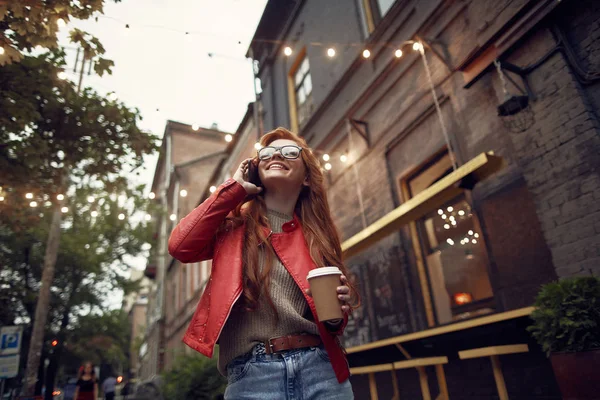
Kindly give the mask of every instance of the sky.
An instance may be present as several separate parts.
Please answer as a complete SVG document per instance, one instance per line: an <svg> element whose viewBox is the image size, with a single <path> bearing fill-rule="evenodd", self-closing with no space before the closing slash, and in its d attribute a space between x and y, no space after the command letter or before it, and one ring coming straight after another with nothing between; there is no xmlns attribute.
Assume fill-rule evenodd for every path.
<svg viewBox="0 0 600 400"><path fill-rule="evenodd" d="M106 50L105 58L112 59L115 63L112 74L101 78L93 75L84 76L83 86L91 86L101 93L114 92L126 105L140 109L143 119L139 126L162 137L167 119L209 128L215 122L220 130L231 132L235 131L254 96L251 61L244 57L266 4L266 0L125 0L119 3L106 0L104 12L97 20L80 21L72 20L60 33L60 43L68 48L68 67L69 79L76 81L78 77L73 71L77 51L68 40L68 31L75 27L90 33L99 38ZM139 176L130 177L137 182L151 184L158 156L146 158L144 169Z"/></svg>

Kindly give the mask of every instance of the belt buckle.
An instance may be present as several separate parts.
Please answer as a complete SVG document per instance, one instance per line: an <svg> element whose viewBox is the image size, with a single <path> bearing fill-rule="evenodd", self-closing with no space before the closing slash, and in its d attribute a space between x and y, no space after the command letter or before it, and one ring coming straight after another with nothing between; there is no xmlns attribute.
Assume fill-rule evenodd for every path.
<svg viewBox="0 0 600 400"><path fill-rule="evenodd" d="M274 346L272 343L273 340L280 339L287 341L287 343L289 348L289 341L290 343L289 336L282 336L280 337L273 337L269 339L268 340L267 342L269 350L270 350L270 354L276 354L280 352L278 351L274 351ZM285 348L285 341L283 344Z"/></svg>

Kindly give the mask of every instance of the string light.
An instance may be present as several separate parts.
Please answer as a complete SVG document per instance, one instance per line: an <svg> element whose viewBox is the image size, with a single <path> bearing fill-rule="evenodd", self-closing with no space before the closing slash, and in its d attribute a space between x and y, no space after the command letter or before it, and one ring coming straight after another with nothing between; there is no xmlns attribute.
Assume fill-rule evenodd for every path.
<svg viewBox="0 0 600 400"><path fill-rule="evenodd" d="M474 235L472 235L476 238L479 238L479 234L478 233L474 233Z"/></svg>
<svg viewBox="0 0 600 400"><path fill-rule="evenodd" d="M326 163L324 166L324 167L326 170L330 170L332 169L332 165L330 163Z"/></svg>
<svg viewBox="0 0 600 400"><path fill-rule="evenodd" d="M122 213L121 212L118 216L119 221L120 220L124 220L125 219L125 215Z"/></svg>
<svg viewBox="0 0 600 400"><path fill-rule="evenodd" d="M66 80L68 76L66 72L62 71L58 73L57 76L60 80Z"/></svg>
<svg viewBox="0 0 600 400"><path fill-rule="evenodd" d="M150 221L152 217L151 216L150 214L146 214L145 216L145 220L148 221Z"/></svg>
<svg viewBox="0 0 600 400"><path fill-rule="evenodd" d="M98 216L98 212L95 210L91 212L91 216L94 217L94 218Z"/></svg>
<svg viewBox="0 0 600 400"><path fill-rule="evenodd" d="M29 206L33 208L37 207L38 203L35 201L31 201L29 205L31 205Z"/></svg>
<svg viewBox="0 0 600 400"><path fill-rule="evenodd" d="M4 201L4 196L0 196L0 201Z"/></svg>
<svg viewBox="0 0 600 400"><path fill-rule="evenodd" d="M60 18L57 21L57 25L59 29L61 29L65 27L66 25L66 23L64 19Z"/></svg>
<svg viewBox="0 0 600 400"><path fill-rule="evenodd" d="M459 210L458 213L459 216L464 216L465 214L464 210Z"/></svg>
<svg viewBox="0 0 600 400"><path fill-rule="evenodd" d="M199 124L195 123L196 124L192 124L192 128L194 131L198 131L200 128Z"/></svg>
<svg viewBox="0 0 600 400"><path fill-rule="evenodd" d="M150 198L148 199L153 199L155 198L155 194L154 192L150 192L148 196Z"/></svg>
<svg viewBox="0 0 600 400"><path fill-rule="evenodd" d="M365 59L368 59L370 57L371 53L368 49L365 49L362 54Z"/></svg>
<svg viewBox="0 0 600 400"><path fill-rule="evenodd" d="M57 200L61 201L64 200L64 195L62 194L58 194L57 196Z"/></svg>
<svg viewBox="0 0 600 400"><path fill-rule="evenodd" d="M442 209L438 209L438 213L439 215L443 215L444 213Z"/></svg>
<svg viewBox="0 0 600 400"><path fill-rule="evenodd" d="M6 52L5 51L4 47L1 47L0 45L0 55L2 55Z"/></svg>
<svg viewBox="0 0 600 400"><path fill-rule="evenodd" d="M472 235L475 233L471 230L469 230L468 233L468 235Z"/></svg>
<svg viewBox="0 0 600 400"><path fill-rule="evenodd" d="M330 157L329 154L323 154L322 158L323 158L324 161L329 161Z"/></svg>
<svg viewBox="0 0 600 400"><path fill-rule="evenodd" d="M287 56L291 56L293 52L291 47L287 46L284 49L284 54Z"/></svg>
<svg viewBox="0 0 600 400"><path fill-rule="evenodd" d="M477 240L476 239L472 239L472 241L470 241L474 244L477 244Z"/></svg>
<svg viewBox="0 0 600 400"><path fill-rule="evenodd" d="M231 142L233 140L233 136L231 134L227 134L225 137L225 141L227 142Z"/></svg>
<svg viewBox="0 0 600 400"><path fill-rule="evenodd" d="M216 186L211 186L209 189L210 193L214 193L216 190L217 189Z"/></svg>
<svg viewBox="0 0 600 400"><path fill-rule="evenodd" d="M87 200L89 203L93 203L95 200L96 199L92 196L88 196L87 199Z"/></svg>
<svg viewBox="0 0 600 400"><path fill-rule="evenodd" d="M397 49L394 54L395 54L396 59L397 58L401 58L403 54L402 50L401 49Z"/></svg>
<svg viewBox="0 0 600 400"><path fill-rule="evenodd" d="M340 157L340 161L343 163L347 162L347 156L344 154L343 153Z"/></svg>
<svg viewBox="0 0 600 400"><path fill-rule="evenodd" d="M61 210L62 213L67 213L68 211L68 207L62 207Z"/></svg>
<svg viewBox="0 0 600 400"><path fill-rule="evenodd" d="M170 216L170 220L173 221L177 220L176 219L176 215L175 214L171 214Z"/></svg>
<svg viewBox="0 0 600 400"><path fill-rule="evenodd" d="M442 219L446 219L448 217L444 214L442 214L441 217Z"/></svg>
<svg viewBox="0 0 600 400"><path fill-rule="evenodd" d="M413 43L413 50L417 51L421 51L423 48L422 44L420 42L417 42Z"/></svg>
<svg viewBox="0 0 600 400"><path fill-rule="evenodd" d="M109 94L109 100L114 101L118 100L117 99L117 96L115 92L113 92Z"/></svg>
<svg viewBox="0 0 600 400"><path fill-rule="evenodd" d="M254 146L256 150L260 150L262 147L262 145L258 142L256 142Z"/></svg>
<svg viewBox="0 0 600 400"><path fill-rule="evenodd" d="M33 199L33 193L26 193L25 198L28 199Z"/></svg>
<svg viewBox="0 0 600 400"><path fill-rule="evenodd" d="M188 194L187 190L183 189L181 190L180 191L180 196L182 197L186 197Z"/></svg>
<svg viewBox="0 0 600 400"><path fill-rule="evenodd" d="M454 245L454 241L450 238L449 238L446 240L449 245Z"/></svg>
<svg viewBox="0 0 600 400"><path fill-rule="evenodd" d="M335 56L336 52L334 48L329 48L327 51L327 55L331 58L333 58Z"/></svg>
<svg viewBox="0 0 600 400"><path fill-rule="evenodd" d="M444 224L444 229L450 229L450 225L448 224Z"/></svg>

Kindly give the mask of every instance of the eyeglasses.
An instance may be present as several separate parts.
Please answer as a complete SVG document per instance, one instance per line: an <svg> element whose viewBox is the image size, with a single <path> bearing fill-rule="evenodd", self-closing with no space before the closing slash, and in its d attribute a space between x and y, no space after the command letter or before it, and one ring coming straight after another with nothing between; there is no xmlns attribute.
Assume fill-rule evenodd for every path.
<svg viewBox="0 0 600 400"><path fill-rule="evenodd" d="M297 159L300 155L302 148L298 146L292 145L287 145L279 147L268 146L261 148L258 152L258 156L259 160L264 161L271 159L274 155L278 150L282 156L287 159Z"/></svg>

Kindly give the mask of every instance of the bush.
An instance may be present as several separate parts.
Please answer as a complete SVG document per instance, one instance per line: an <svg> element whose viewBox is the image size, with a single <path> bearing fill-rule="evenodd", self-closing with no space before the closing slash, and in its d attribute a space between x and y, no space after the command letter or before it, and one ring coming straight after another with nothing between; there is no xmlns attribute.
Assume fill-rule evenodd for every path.
<svg viewBox="0 0 600 400"><path fill-rule="evenodd" d="M227 380L218 372L216 360L197 354L179 356L176 360L173 368L163 375L163 388L164 398L170 400L212 400L219 395L224 393L225 388L227 384Z"/></svg>
<svg viewBox="0 0 600 400"><path fill-rule="evenodd" d="M543 285L538 295L535 303L536 309L532 314L533 324L528 330L548 355L553 352L576 352L600 348L600 279L595 277L575 277L561 280Z"/></svg>

